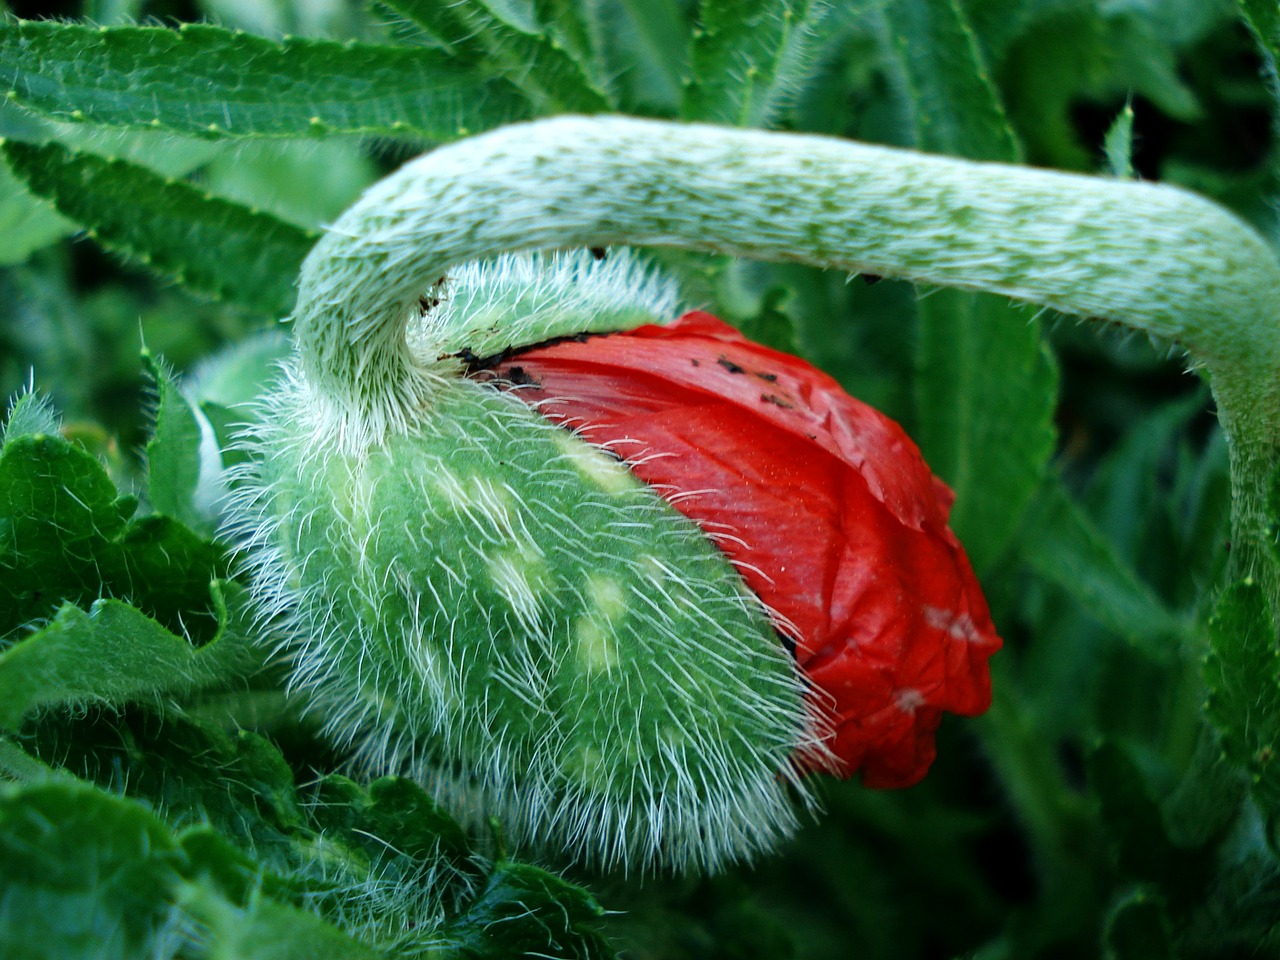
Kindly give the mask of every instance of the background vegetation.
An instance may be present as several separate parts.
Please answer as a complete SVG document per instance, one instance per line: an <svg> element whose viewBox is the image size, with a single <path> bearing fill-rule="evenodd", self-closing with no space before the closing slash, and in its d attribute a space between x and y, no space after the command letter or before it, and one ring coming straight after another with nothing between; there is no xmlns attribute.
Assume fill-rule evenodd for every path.
<svg viewBox="0 0 1280 960"><path fill-rule="evenodd" d="M824 784L826 813L775 857L712 879L607 877L507 857L500 835L467 837L419 789L397 781L353 784L266 667L210 505L199 498L197 407L225 440L245 391L274 348L240 360L236 378L190 378L207 358L272 328L290 311L295 270L320 228L374 179L431 145L517 119L563 112L611 111L810 131L959 155L1179 183L1222 202L1279 244L1272 5L1224 0L842 0L393 0L368 7L346 0L14 3L0 31L0 150L0 387L11 397L36 387L13 411L0 455L0 730L0 896L0 956L404 957L424 954L867 958L1246 957L1280 954L1280 891L1270 753L1280 712L1274 658L1231 659L1232 642L1260 620L1244 587L1210 620L1225 574L1229 493L1225 449L1204 388L1173 347L990 297L692 255L653 255L682 277L688 297L770 343L800 352L904 424L958 496L953 522L981 575L1007 647L993 662L995 704L983 719L945 721L936 766L922 785L895 794ZM1249 730L1233 729L1215 705L1235 695L1253 704Z"/></svg>

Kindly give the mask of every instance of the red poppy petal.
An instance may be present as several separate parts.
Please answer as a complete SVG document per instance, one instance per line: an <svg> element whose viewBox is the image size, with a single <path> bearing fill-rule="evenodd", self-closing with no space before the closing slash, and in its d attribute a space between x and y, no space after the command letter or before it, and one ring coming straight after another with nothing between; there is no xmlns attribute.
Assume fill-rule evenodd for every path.
<svg viewBox="0 0 1280 960"><path fill-rule="evenodd" d="M845 393L833 379L799 359L753 343L708 313L692 312L671 324L523 349L498 363L489 374L515 385L514 395L627 461L635 475L651 485L716 541L773 614L779 630L795 642L797 660L815 684L815 707L829 714L834 732L830 745L847 775L859 769L865 784L878 787L908 786L924 775L934 756L934 734L942 711L970 715L984 711L991 701L987 659L1001 644L965 554L946 524L953 494L926 466L918 450L897 424Z"/></svg>

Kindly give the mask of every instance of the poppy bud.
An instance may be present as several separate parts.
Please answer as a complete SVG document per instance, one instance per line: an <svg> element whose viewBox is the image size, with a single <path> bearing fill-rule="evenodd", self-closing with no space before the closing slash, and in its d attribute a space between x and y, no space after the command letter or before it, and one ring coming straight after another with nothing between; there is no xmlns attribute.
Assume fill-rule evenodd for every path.
<svg viewBox="0 0 1280 960"><path fill-rule="evenodd" d="M402 773L421 781L456 814L475 824L497 814L512 841L606 866L713 869L767 849L794 830L808 797L807 772L863 770L867 783L902 785L924 773L940 710L974 712L986 704L985 657L998 645L966 562L946 529L945 495L902 432L803 362L751 344L705 313L657 326L676 313L674 292L621 253L599 261L587 254L567 259L501 258L495 266L464 266L437 283L407 341L424 376L424 404L396 430L347 436L328 389L293 362L266 400L238 492L240 525L264 609L282 614L295 686L307 693L330 735L367 774Z"/></svg>
<svg viewBox="0 0 1280 960"><path fill-rule="evenodd" d="M866 786L900 787L920 780L934 757L934 733L943 712L974 715L990 706L988 659L1000 646L978 583L946 520L953 494L926 466L918 450L897 424L846 394L834 380L801 360L751 342L710 314L692 311L671 324L517 350L485 373L511 386L513 395L625 461L631 470L715 541L767 609L806 676L814 711L830 716L831 747L845 776L859 770Z"/></svg>

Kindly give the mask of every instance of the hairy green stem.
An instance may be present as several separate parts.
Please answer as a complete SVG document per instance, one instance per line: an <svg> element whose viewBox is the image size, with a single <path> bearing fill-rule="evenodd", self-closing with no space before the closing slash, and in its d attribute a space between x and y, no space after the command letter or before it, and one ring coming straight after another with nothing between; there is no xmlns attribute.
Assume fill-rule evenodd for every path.
<svg viewBox="0 0 1280 960"><path fill-rule="evenodd" d="M376 185L332 227L304 264L295 319L305 373L317 385L347 443L366 443L429 413L433 382L441 371L430 352L415 357L404 336L419 296L454 265L506 251L620 244L682 247L770 261L792 261L1005 295L1078 315L1115 321L1176 342L1208 373L1232 450L1235 571L1260 577L1280 610L1280 576L1266 542L1265 492L1280 455L1280 330L1275 323L1273 296L1280 288L1280 261L1256 233L1222 208L1178 188L947 158L826 138L606 117L564 117L507 128L440 148Z"/></svg>

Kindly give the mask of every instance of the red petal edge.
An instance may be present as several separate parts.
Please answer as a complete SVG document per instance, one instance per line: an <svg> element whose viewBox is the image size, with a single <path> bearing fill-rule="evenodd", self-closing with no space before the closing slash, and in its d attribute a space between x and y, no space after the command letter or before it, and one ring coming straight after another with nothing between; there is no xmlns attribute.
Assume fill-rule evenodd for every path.
<svg viewBox="0 0 1280 960"><path fill-rule="evenodd" d="M516 351L486 374L512 386L514 395L620 458L717 543L771 612L778 631L794 642L797 660L814 685L814 708L828 718L834 732L828 744L846 777L859 770L865 785L880 788L909 786L924 776L935 755L934 734L943 712L977 715L991 704L988 658L1001 646L972 567L946 522L953 493L931 473L916 447L896 423L845 393L835 380L795 357L753 343L710 314L694 311L665 326L650 325L615 334L567 340Z"/></svg>

